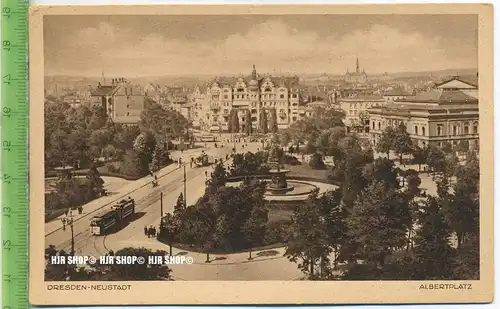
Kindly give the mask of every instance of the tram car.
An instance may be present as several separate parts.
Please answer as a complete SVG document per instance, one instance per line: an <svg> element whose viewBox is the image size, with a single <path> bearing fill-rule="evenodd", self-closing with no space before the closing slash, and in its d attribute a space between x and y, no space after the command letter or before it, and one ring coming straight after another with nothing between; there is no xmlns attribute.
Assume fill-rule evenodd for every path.
<svg viewBox="0 0 500 309"><path fill-rule="evenodd" d="M104 235L116 227L124 225L130 218L135 212L135 200L130 198L126 200L124 199L118 202L109 209L105 209L93 217L90 221L90 234L98 236L99 235Z"/></svg>

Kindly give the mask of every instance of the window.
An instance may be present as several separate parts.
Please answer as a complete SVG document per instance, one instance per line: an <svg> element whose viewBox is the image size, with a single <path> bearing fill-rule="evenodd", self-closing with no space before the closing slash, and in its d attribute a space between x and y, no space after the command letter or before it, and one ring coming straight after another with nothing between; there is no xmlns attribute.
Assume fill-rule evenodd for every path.
<svg viewBox="0 0 500 309"><path fill-rule="evenodd" d="M469 134L469 125L467 122L464 126L464 134Z"/></svg>
<svg viewBox="0 0 500 309"><path fill-rule="evenodd" d="M425 137L426 133L425 127L423 127L421 128L422 134L423 135L424 135Z"/></svg>
<svg viewBox="0 0 500 309"><path fill-rule="evenodd" d="M437 135L440 136L442 135L442 129L443 129L442 125L438 125L437 128Z"/></svg>
<svg viewBox="0 0 500 309"><path fill-rule="evenodd" d="M372 129L375 129L375 123L373 120L372 125Z"/></svg>
<svg viewBox="0 0 500 309"><path fill-rule="evenodd" d="M280 99L284 99L284 94L280 94Z"/></svg>
<svg viewBox="0 0 500 309"><path fill-rule="evenodd" d="M458 135L458 127L455 125L453 125L453 134L454 136Z"/></svg>
<svg viewBox="0 0 500 309"><path fill-rule="evenodd" d="M127 103L126 108L130 108L130 105L128 104Z"/></svg>
<svg viewBox="0 0 500 309"><path fill-rule="evenodd" d="M295 117L296 116L292 117L292 121L296 121L298 119Z"/></svg>
<svg viewBox="0 0 500 309"><path fill-rule="evenodd" d="M474 134L478 134L478 123L474 123L473 126L473 132Z"/></svg>
<svg viewBox="0 0 500 309"><path fill-rule="evenodd" d="M228 99L228 95L224 95L224 99Z"/></svg>
<svg viewBox="0 0 500 309"><path fill-rule="evenodd" d="M414 134L417 135L418 135L418 127L416 126L414 126Z"/></svg>
<svg viewBox="0 0 500 309"><path fill-rule="evenodd" d="M130 113L128 112L127 111L126 116L130 116Z"/></svg>
<svg viewBox="0 0 500 309"><path fill-rule="evenodd" d="M378 130L381 130L381 124L382 123L378 122Z"/></svg>

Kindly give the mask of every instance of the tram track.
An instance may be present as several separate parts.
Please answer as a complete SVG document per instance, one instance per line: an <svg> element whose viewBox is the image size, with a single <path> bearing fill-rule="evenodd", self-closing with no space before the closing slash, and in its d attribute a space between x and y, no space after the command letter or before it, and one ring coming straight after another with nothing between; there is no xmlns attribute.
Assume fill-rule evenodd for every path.
<svg viewBox="0 0 500 309"><path fill-rule="evenodd" d="M160 200L160 192L167 194L174 192L179 187L178 183L184 181L184 175L180 175L167 184L161 186L157 189L136 201L135 213L142 212ZM105 244L106 239L106 235L102 237L89 235L91 234L88 228L74 235L74 244L75 252L78 252L89 245L89 241L91 241L93 249L98 251L96 241L102 239L102 247L108 252L107 248ZM206 166L205 168L193 169L187 172L186 173L186 180L191 180L203 174L208 168ZM134 190L133 190L128 193L123 195L112 202L105 205L85 215L87 216L110 205L115 202L151 184L149 183ZM67 251L71 251L71 238L56 246L58 248ZM161 176L164 177L175 171L175 170ZM97 253L102 254L102 252L98 252ZM227 160L223 161L227 163Z"/></svg>

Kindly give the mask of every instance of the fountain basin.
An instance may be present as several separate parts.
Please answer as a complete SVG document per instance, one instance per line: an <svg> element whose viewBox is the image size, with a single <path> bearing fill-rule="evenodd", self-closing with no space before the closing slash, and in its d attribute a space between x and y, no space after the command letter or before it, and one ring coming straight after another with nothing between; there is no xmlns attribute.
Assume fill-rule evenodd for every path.
<svg viewBox="0 0 500 309"><path fill-rule="evenodd" d="M286 187L274 187L270 185L267 185L266 187L266 191L265 195L282 195L294 190L294 185L290 184L288 180Z"/></svg>

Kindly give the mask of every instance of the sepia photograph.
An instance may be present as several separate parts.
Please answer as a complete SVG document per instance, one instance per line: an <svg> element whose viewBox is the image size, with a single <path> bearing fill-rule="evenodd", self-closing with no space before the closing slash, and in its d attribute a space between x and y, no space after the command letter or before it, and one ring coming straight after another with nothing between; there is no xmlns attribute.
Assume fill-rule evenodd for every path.
<svg viewBox="0 0 500 309"><path fill-rule="evenodd" d="M403 293L410 293L409 301L424 301L434 290L434 302L492 301L493 224L492 157L492 44L490 40L492 6L423 6L335 7L232 7L162 8L157 14L151 9L80 7L38 8L32 11L31 31L42 36L32 40L30 63L37 62L31 78L37 93L32 92L31 159L31 209L31 243L30 258L38 304L59 304L76 292L80 300L65 304L143 304L165 299L151 294L165 290L179 298L201 301L214 292L224 302L224 287L239 286L239 294L251 281L268 294L281 293L281 302L300 302L300 284L324 285L323 292L345 290L347 296L338 297L340 303L373 302L406 302L404 298L355 295L357 290L373 293L367 285L390 283L393 288L381 290L382 295L394 294L396 287L411 284ZM282 282L297 285L292 289L273 287ZM187 288L188 282L211 285ZM258 303L258 295L242 297ZM310 295L320 291L308 285ZM322 297L335 303L335 295Z"/></svg>

